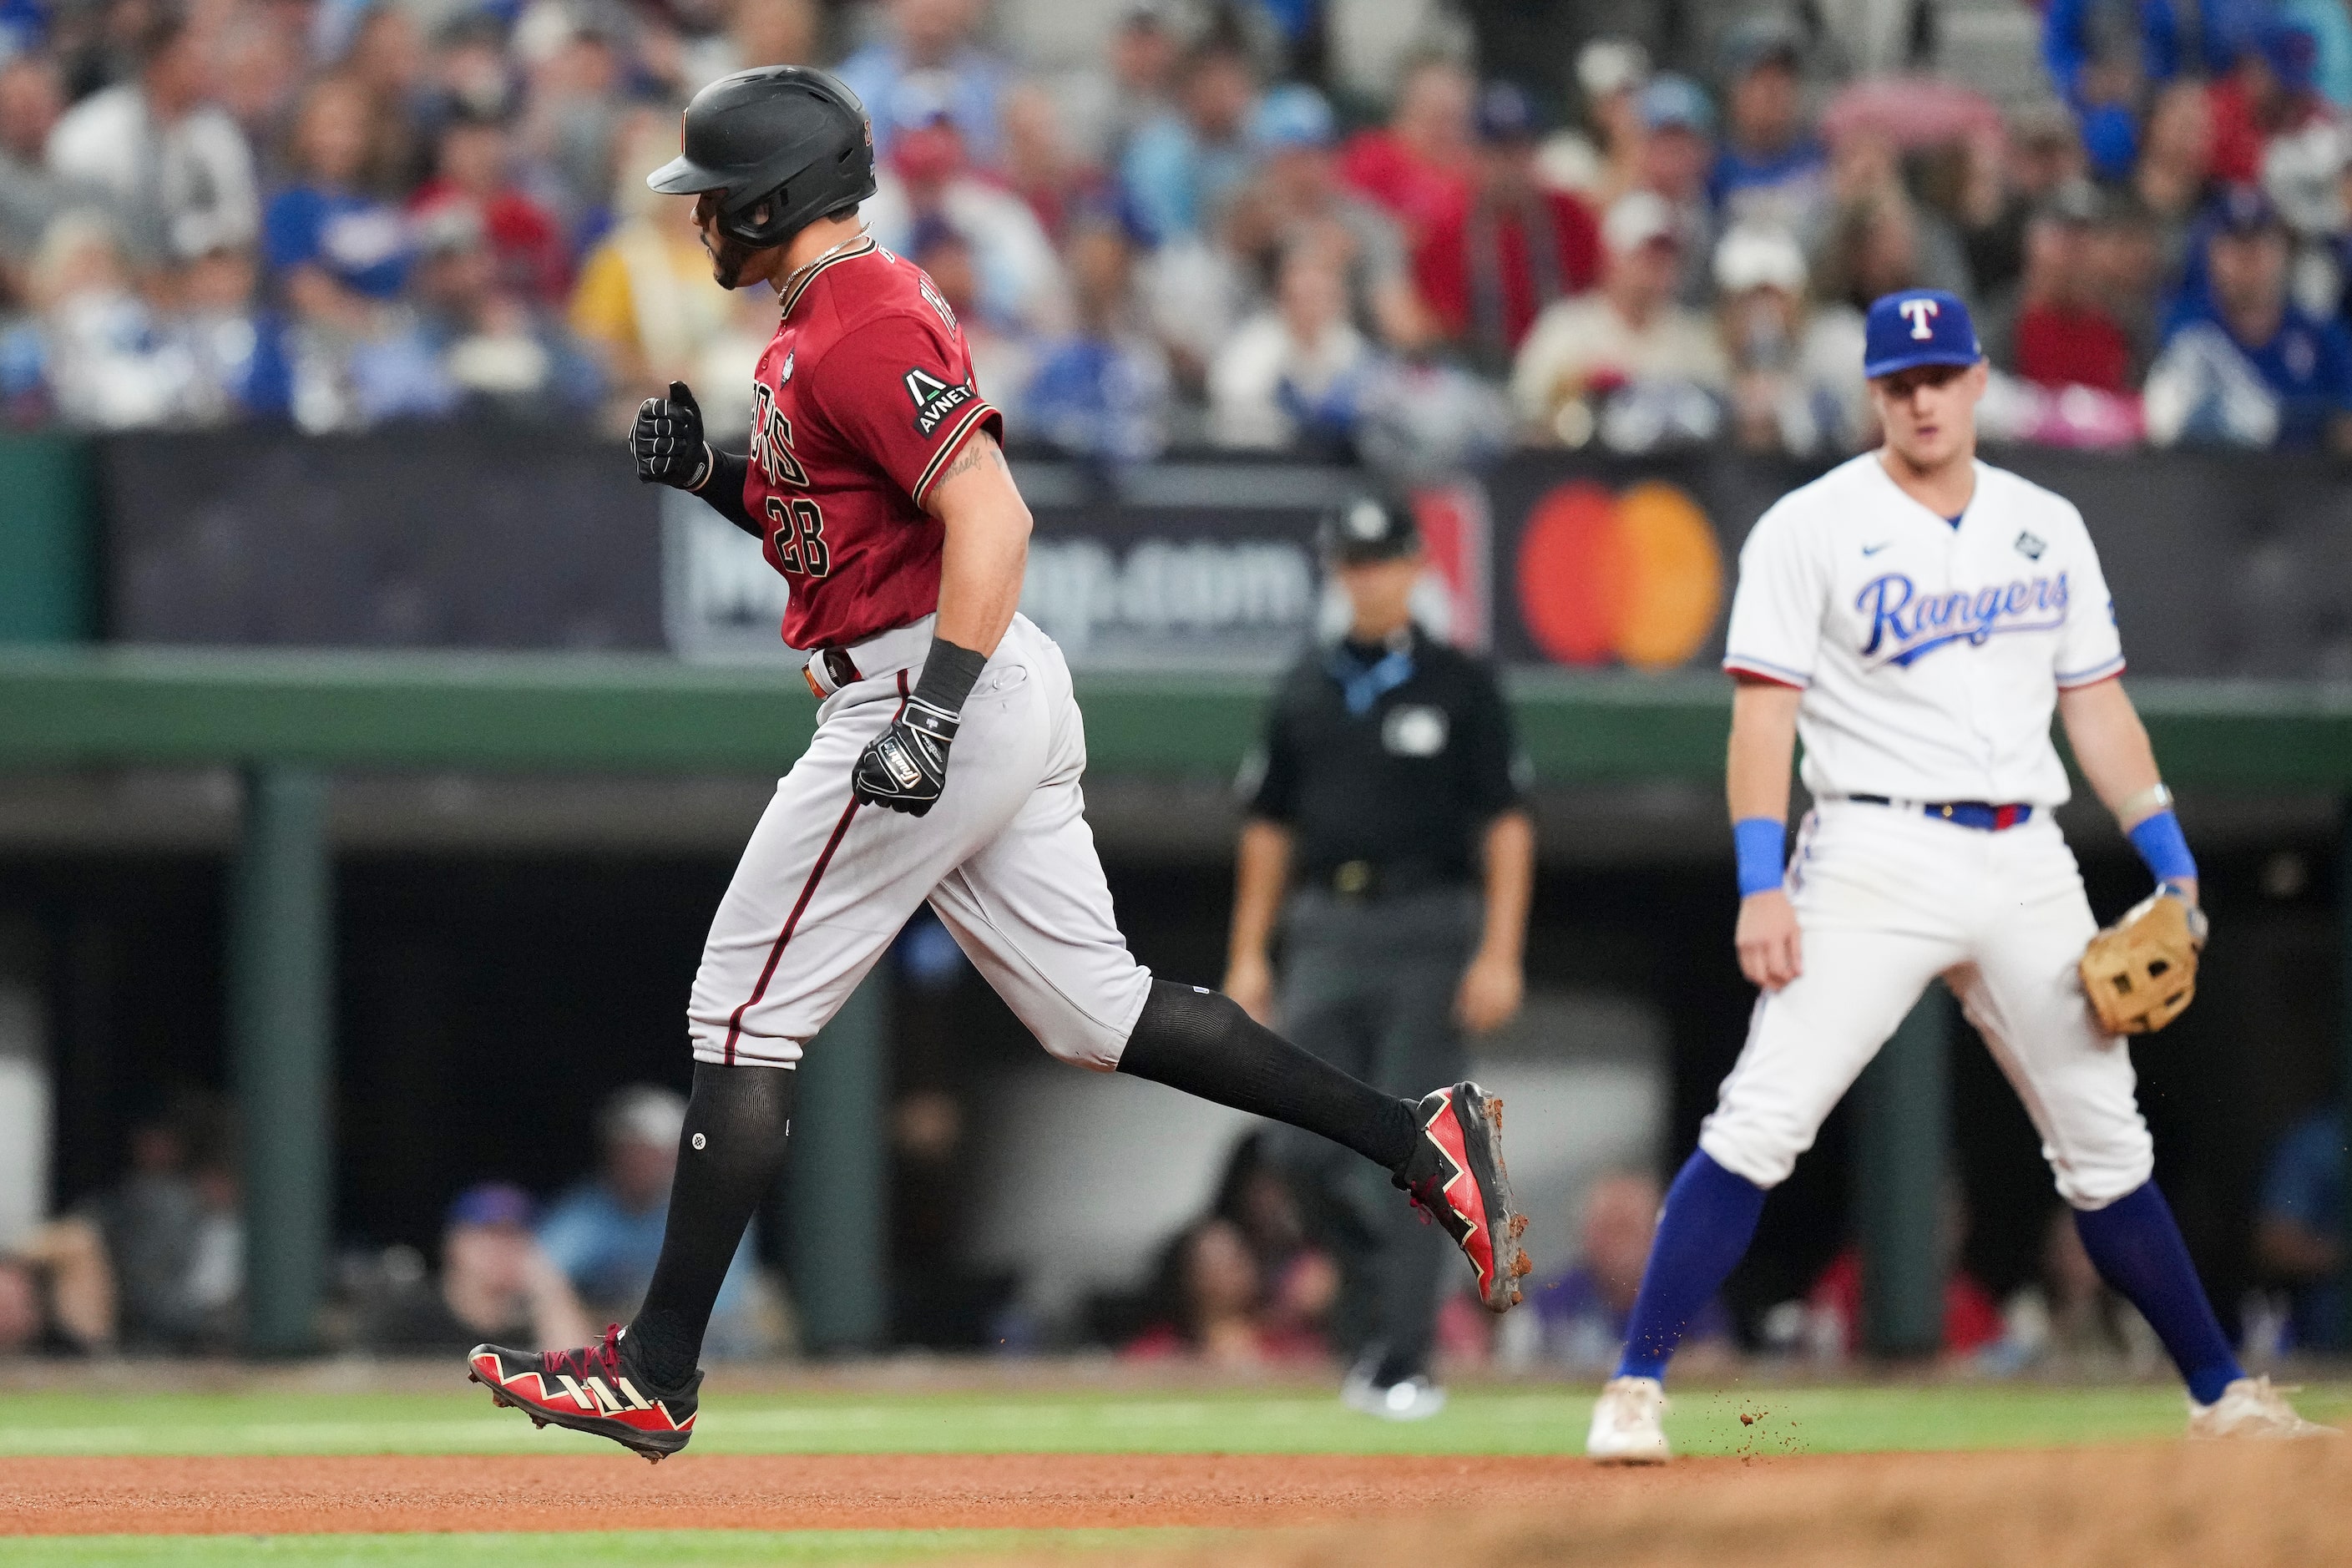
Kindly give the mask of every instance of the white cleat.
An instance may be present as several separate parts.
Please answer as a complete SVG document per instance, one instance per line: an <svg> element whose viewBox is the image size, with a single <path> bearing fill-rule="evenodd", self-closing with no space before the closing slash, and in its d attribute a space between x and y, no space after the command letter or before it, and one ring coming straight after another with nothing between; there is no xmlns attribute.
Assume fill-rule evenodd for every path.
<svg viewBox="0 0 2352 1568"><path fill-rule="evenodd" d="M1620 1376L1607 1383L1594 1409L1587 1442L1587 1456L1603 1463L1635 1464L1661 1464L1671 1458L1671 1449L1662 1426L1662 1417L1669 1405L1661 1382L1654 1378Z"/></svg>
<svg viewBox="0 0 2352 1568"><path fill-rule="evenodd" d="M1416 1421L1434 1416L1446 1406L1447 1392L1425 1375L1417 1374L1383 1387L1373 1383L1369 1375L1351 1372L1342 1384L1341 1399L1348 1407L1360 1413L1392 1421Z"/></svg>
<svg viewBox="0 0 2352 1568"><path fill-rule="evenodd" d="M2190 1439L2245 1439L2270 1440L2342 1436L2341 1429L2307 1421L2298 1415L2282 1393L2265 1377L2233 1380L2213 1404L2202 1405L2190 1399L2188 1435Z"/></svg>

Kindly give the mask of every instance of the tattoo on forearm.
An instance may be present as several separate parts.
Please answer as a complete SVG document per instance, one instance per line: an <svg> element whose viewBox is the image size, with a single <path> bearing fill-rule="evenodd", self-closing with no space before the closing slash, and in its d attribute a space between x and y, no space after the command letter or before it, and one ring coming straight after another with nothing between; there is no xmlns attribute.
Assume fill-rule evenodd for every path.
<svg viewBox="0 0 2352 1568"><path fill-rule="evenodd" d="M933 491L961 472L992 460L1001 466L1004 462L996 441L985 429L977 432L932 483Z"/></svg>

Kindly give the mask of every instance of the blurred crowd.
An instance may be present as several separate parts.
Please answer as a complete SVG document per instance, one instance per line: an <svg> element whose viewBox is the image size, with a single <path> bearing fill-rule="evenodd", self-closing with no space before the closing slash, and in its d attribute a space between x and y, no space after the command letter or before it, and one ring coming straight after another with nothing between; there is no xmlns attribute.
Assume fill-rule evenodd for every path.
<svg viewBox="0 0 2352 1568"><path fill-rule="evenodd" d="M684 100L726 70L781 60L829 63L874 117L881 189L866 211L877 237L929 269L969 328L980 380L1021 442L1117 462L1200 445L1353 455L1403 468L1459 466L1521 443L1642 451L1688 441L1820 457L1868 442L1859 310L1891 289L1948 288L1971 300L1999 377L1984 419L1996 438L2080 445L2332 446L2352 437L2352 23L2341 0L2049 0L2042 18L2046 92L1995 99L1932 76L1848 75L1814 8L1747 7L1685 71L1661 69L1628 37L1561 38L1559 59L1477 60L1457 27L1402 59L1382 94L1328 93L1298 37L1326 0L1116 0L1107 43L1084 64L1031 68L999 49L983 0L8 0L0 5L0 418L111 430L276 419L310 432L471 415L609 426L668 378L739 386L772 325L772 302L715 288L683 202L653 197L641 176L673 150Z"/></svg>
<svg viewBox="0 0 2352 1568"><path fill-rule="evenodd" d="M1090 1316L1091 1335L1141 1361L1189 1356L1227 1370L1318 1364L1351 1352L1339 1316L1340 1276L1280 1169L1264 1162L1253 1139L1239 1147L1210 1209L1171 1238L1142 1291L1098 1300ZM1479 1310L1474 1293L1449 1278L1436 1349L1446 1371L1607 1377L1623 1347L1664 1194L1649 1173L1620 1170L1597 1176L1578 1198L1570 1262L1532 1283L1525 1308L1496 1321ZM1938 1239L1946 1279L1938 1359L1972 1375L2147 1376L2162 1367L2162 1349L2145 1322L2098 1278L2066 1210L2053 1201L2044 1219L2038 1267L2004 1299L1998 1299L1964 1265L1968 1210L1956 1182L1948 1184ZM1761 1306L1743 1329L1724 1301L1712 1301L1690 1326L1677 1363L1704 1375L1727 1370L1740 1355L1832 1371L1854 1360L1864 1348L1859 1249L1849 1245L1832 1257L1801 1296ZM2340 1344L2331 1322L2324 1333L2278 1335L2248 1347L2261 1358Z"/></svg>
<svg viewBox="0 0 2352 1568"><path fill-rule="evenodd" d="M556 1347L589 1342L605 1321L628 1321L643 1299L657 1259L686 1100L668 1089L636 1084L615 1092L600 1116L596 1167L543 1204L514 1184L494 1180L467 1186L450 1200L433 1257L407 1245L346 1249L338 1259L321 1337L329 1348L384 1355L460 1353L478 1342ZM113 1185L46 1223L0 1256L0 1354L233 1354L244 1341L245 1259L236 1130L228 1104L215 1094L185 1090L131 1131L128 1170ZM707 1351L714 1360L777 1355L793 1349L793 1324L783 1290L757 1260L754 1232L748 1235L720 1289Z"/></svg>
<svg viewBox="0 0 2352 1568"><path fill-rule="evenodd" d="M450 1200L433 1256L406 1246L347 1249L340 1259L322 1336L331 1348L377 1356L454 1354L485 1341L523 1347L576 1346L636 1311L657 1259L685 1106L674 1090L637 1084L613 1094L601 1114L596 1166L544 1203L509 1182L478 1182ZM960 1240L894 1207L894 1247L919 1254L920 1274L893 1277L893 1344L1006 1352L1097 1347L1139 1363L1194 1362L1228 1372L1319 1369L1356 1352L1339 1250L1294 1175L1255 1133L1236 1143L1206 1209L1169 1237L1138 1287L1095 1296L1069 1324L1029 1324L1011 1303L1017 1281L997 1278L942 1306L926 1279L955 1273ZM241 1342L244 1265L235 1121L220 1097L187 1091L134 1127L122 1178L0 1253L0 1356L235 1352ZM1532 1282L1525 1309L1496 1321L1449 1271L1435 1351L1446 1372L1604 1377L1621 1352L1664 1194L1646 1171L1601 1173L1577 1197L1567 1264ZM2164 1364L2153 1331L2098 1278L2066 1210L2053 1201L2044 1217L2038 1265L2002 1298L1970 1274L1965 1258L1971 1220L1957 1180L1946 1183L1937 1240L1946 1276L1940 1357L1972 1375L2147 1376ZM2284 1354L2340 1352L2346 1345L2344 1123L2331 1108L2291 1125L2270 1151L2254 1219L2255 1288L2241 1306L2242 1352L2265 1366ZM1849 1245L1790 1300L1754 1305L1743 1321L1716 1301L1692 1324L1682 1359L1685 1368L1721 1369L1738 1355L1832 1370L1862 1353L1860 1255ZM717 1360L787 1356L797 1349L795 1321L782 1282L760 1261L755 1226L722 1285L705 1353ZM901 1105L900 1145L908 1116L938 1117L928 1090ZM941 1209L939 1191L916 1184L915 1210ZM946 1149L957 1137L934 1130L919 1141Z"/></svg>

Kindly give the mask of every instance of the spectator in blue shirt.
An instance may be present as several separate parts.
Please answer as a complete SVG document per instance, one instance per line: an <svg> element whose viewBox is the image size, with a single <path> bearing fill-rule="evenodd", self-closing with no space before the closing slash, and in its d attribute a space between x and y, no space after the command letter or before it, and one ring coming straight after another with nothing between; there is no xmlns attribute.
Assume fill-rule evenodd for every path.
<svg viewBox="0 0 2352 1568"><path fill-rule="evenodd" d="M1223 202L1253 171L1255 153L1248 134L1256 92L1255 75L1245 54L1236 43L1214 37L1195 49L1187 59L1180 81L1177 110L1159 115L1140 128L1130 142L1119 173L1128 196L1150 242L1160 244L1210 228Z"/></svg>
<svg viewBox="0 0 2352 1568"><path fill-rule="evenodd" d="M982 0L889 0L880 8L886 18L886 34L856 51L835 68L835 74L861 98L871 119L877 159L888 157L900 119L894 107L898 89L911 77L920 77L925 90L947 98L950 116L977 163L992 168L998 161L1001 98L1011 79L1003 60L971 40L982 16Z"/></svg>
<svg viewBox="0 0 2352 1568"><path fill-rule="evenodd" d="M298 182L278 193L268 203L263 221L263 260L296 315L309 321L356 333L364 330L377 305L401 293L410 259L410 238L401 210L355 189L369 154L370 106L364 89L348 79L331 77L317 82L304 97L296 124L293 149Z"/></svg>
<svg viewBox="0 0 2352 1568"><path fill-rule="evenodd" d="M1076 220L1067 244L1078 322L1074 334L1046 347L1023 399L1028 423L1045 441L1064 451L1115 463L1145 461L1157 457L1168 442L1172 383L1166 354L1140 326L1132 289L1132 250L1129 235L1115 215L1096 212Z"/></svg>
<svg viewBox="0 0 2352 1568"><path fill-rule="evenodd" d="M2295 1346L2306 1350L2337 1350L2347 1344L2344 1289L2347 1160L2346 1122L2339 1109L2315 1112L2291 1128L2275 1147L2264 1173L2258 1209L2255 1253L2264 1270L2292 1289L2292 1323Z"/></svg>
<svg viewBox="0 0 2352 1568"><path fill-rule="evenodd" d="M2093 171L2105 181L2127 179L2137 152L2137 104L2148 88L2180 77L2218 79L2227 74L2272 8L2257 0L2049 0L2042 20L2042 55L2052 79L2080 120L2083 140Z"/></svg>
<svg viewBox="0 0 2352 1568"><path fill-rule="evenodd" d="M1811 232L1829 195L1828 157L1824 147L1805 122L1801 79L1801 42L1793 27L1781 18L1767 16L1746 19L1732 29L1726 39L1726 134L1709 178L1709 199L1720 228L1743 224L1772 227L1801 235Z"/></svg>
<svg viewBox="0 0 2352 1568"><path fill-rule="evenodd" d="M600 1121L604 1160L599 1171L562 1194L544 1215L536 1232L541 1245L598 1321L629 1321L641 1302L657 1261L686 1107L684 1100L672 1091L645 1084L622 1089L612 1097ZM754 1293L755 1264L748 1231L719 1290L709 1342L719 1354L730 1337L729 1320L743 1316Z"/></svg>
<svg viewBox="0 0 2352 1568"><path fill-rule="evenodd" d="M2203 277L2176 309L2145 395L2150 437L2161 443L2182 441L2248 446L2352 449L2352 335L2339 320L2312 317L2289 300L2287 287L2290 240L2277 211L2258 188L2240 185L2224 193L2210 219Z"/></svg>
<svg viewBox="0 0 2352 1568"><path fill-rule="evenodd" d="M1624 1173L1602 1177L1589 1192L1581 1212L1580 1256L1575 1264L1527 1292L1539 1326L1543 1357L1574 1371L1590 1373L1613 1368L1624 1343L1632 1308L1639 1289L1663 1195L1655 1180L1644 1174ZM1691 1324L1685 1340L1685 1353L1703 1346L1720 1352L1729 1346L1731 1321L1719 1300L1710 1300Z"/></svg>
<svg viewBox="0 0 2352 1568"><path fill-rule="evenodd" d="M396 307L409 271L410 242L407 222L398 207L361 193L358 186L371 153L371 100L364 87L351 77L331 76L315 82L303 96L295 122L291 157L297 182L271 197L262 219L261 257L272 296L287 318L285 404L299 426L312 432L359 426L386 413L438 411L436 404L400 376L398 391L386 392L383 363L384 341L396 336L403 318Z"/></svg>
<svg viewBox="0 0 2352 1568"><path fill-rule="evenodd" d="M2311 33L2316 46L2313 65L2315 84L2320 93L2338 110L2352 109L2352 12L2339 0L2280 0L2279 14L2284 22Z"/></svg>

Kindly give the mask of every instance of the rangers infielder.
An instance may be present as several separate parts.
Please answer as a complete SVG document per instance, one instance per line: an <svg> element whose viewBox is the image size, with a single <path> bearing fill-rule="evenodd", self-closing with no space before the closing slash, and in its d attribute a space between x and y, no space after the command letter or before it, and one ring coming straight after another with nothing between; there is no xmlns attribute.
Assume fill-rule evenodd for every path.
<svg viewBox="0 0 2352 1568"><path fill-rule="evenodd" d="M1587 1451L1608 1461L1665 1459L1664 1370L1686 1324L1711 1300L1748 1245L1767 1191L1786 1178L1831 1110L1934 977L1944 976L2022 1100L2090 1257L2154 1328L2188 1383L2192 1436L2315 1434L2264 1381L2242 1375L2158 1189L2123 1030L2158 1026L2185 1005L2201 932L2196 871L2139 720L2119 679L2126 664L2100 563L2079 511L2064 499L1975 458L1974 412L1989 377L1965 305L1950 294L1920 290L1880 299L1868 312L1865 368L1885 444L1785 497L1759 521L1742 549L1724 666L1737 679L1727 782L1743 896L1735 941L1743 973L1761 988L1746 1045L1664 1205L1619 1367L1594 1411ZM2158 879L2159 892L2099 942L2074 861L2051 815L2069 792L2049 731L2054 708L2086 778ZM1790 753L1802 740L1802 776L1815 802L1783 867Z"/></svg>
<svg viewBox="0 0 2352 1568"><path fill-rule="evenodd" d="M876 190L870 126L856 96L824 71L774 66L740 72L704 88L685 112L682 156L648 177L654 190L692 197L719 283L775 287L782 319L755 374L751 453L713 451L685 385L641 408L632 438L640 479L690 489L761 542L767 561L792 583L784 640L810 652L805 679L820 700L817 731L756 827L713 923L688 1008L696 1068L659 1261L641 1311L594 1346L540 1352L477 1346L469 1374L535 1419L607 1436L655 1460L685 1446L696 1417L699 1347L714 1298L753 1210L773 1185L785 1146L794 1065L923 901L1049 1052L1068 1062L1146 1078L1322 1134L1375 1161L1463 1247L1490 1310L1507 1310L1528 1268L1500 1156L1498 1105L1466 1082L1409 1101L1375 1091L1265 1030L1222 994L1154 979L1126 949L1083 810L1084 729L1061 651L1016 611L1031 519L998 449L1000 416L981 395L956 317L926 274L866 237L856 210Z"/></svg>

